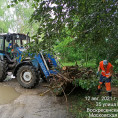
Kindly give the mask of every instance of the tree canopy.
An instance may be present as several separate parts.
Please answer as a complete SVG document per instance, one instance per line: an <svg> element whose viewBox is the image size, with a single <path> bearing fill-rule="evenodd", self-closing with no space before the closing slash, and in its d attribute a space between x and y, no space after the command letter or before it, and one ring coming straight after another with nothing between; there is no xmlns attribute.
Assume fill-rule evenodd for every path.
<svg viewBox="0 0 118 118"><path fill-rule="evenodd" d="M85 52L85 53L89 53L93 54L93 58L95 58L99 61L102 59L109 59L109 61L115 62L115 61L118 57L118 47L117 49L118 41L118 10L117 12L118 6L118 1L116 0L63 0L32 0L32 6L35 10L32 15L30 21L31 22L38 22L39 24L38 30L34 36L35 39L35 37L40 39L41 37L40 43L43 48L52 49L54 48L54 46L64 42L64 40L71 39L71 41L66 46L71 45L70 47L72 48L78 52L80 47L84 48ZM12 6L24 0L12 0L11 5ZM29 0L26 1L29 2Z"/></svg>
<svg viewBox="0 0 118 118"><path fill-rule="evenodd" d="M8 28L10 25L10 21L7 20L8 17L5 12L7 8L7 3L6 2L8 1L4 0L1 0L0 3L0 33L7 32L8 32Z"/></svg>

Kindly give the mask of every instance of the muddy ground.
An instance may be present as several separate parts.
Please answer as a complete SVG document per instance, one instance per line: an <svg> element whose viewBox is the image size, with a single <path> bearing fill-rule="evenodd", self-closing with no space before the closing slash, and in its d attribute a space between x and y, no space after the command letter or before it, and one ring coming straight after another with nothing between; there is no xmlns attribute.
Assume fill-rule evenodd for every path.
<svg viewBox="0 0 118 118"><path fill-rule="evenodd" d="M72 118L72 117L67 111L66 107L65 98L61 97L56 97L52 94L50 93L44 96L40 96L40 92L41 93L48 89L44 87L43 88L44 83L39 84L36 88L32 89L26 89L21 87L16 80L17 79L11 79L13 80L6 81L2 83L0 83L0 118Z"/></svg>
<svg viewBox="0 0 118 118"><path fill-rule="evenodd" d="M41 82L36 88L32 89L26 89L20 86L17 81L16 79L13 79L0 83L0 118L74 118L67 110L66 102L64 97L57 97L55 96L51 93L49 93L43 96L41 96L39 95L47 90L47 88L43 86L48 84L44 83ZM113 87L112 85L112 90L113 96L114 96L118 98L118 87ZM105 88L105 86L103 90L101 93L103 95L107 95Z"/></svg>

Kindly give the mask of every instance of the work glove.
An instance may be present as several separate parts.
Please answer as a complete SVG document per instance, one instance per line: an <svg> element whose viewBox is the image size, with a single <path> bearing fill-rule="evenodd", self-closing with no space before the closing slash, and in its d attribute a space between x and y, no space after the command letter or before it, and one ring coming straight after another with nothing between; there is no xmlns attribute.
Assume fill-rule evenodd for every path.
<svg viewBox="0 0 118 118"><path fill-rule="evenodd" d="M98 70L96 74L98 78L99 75L99 71Z"/></svg>

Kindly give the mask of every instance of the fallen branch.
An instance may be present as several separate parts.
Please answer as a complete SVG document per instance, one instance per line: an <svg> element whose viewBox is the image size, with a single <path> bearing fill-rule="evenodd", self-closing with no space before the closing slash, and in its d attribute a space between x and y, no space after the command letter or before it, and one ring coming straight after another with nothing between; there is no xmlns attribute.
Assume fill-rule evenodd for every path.
<svg viewBox="0 0 118 118"><path fill-rule="evenodd" d="M51 92L52 90L54 94L55 92L56 96L59 92L60 95L61 91L63 94L63 90L65 90L68 85L69 84L71 83L72 84L74 80L75 84L80 85L76 82L79 82L78 80L81 79L83 82L83 84L85 80L88 81L92 79L90 78L94 78L94 74L95 75L93 70L90 68L80 68L78 71L78 66L72 66L68 67L70 66L66 66L64 67L63 67L62 71L60 71L61 73L58 72L57 74L53 75L51 73L52 78L49 85L45 85L44 87L48 87ZM77 86L75 86L68 95L69 95L73 92L76 87ZM47 91L46 93L48 93ZM76 80L77 78L77 81ZM45 92L44 93L45 95Z"/></svg>

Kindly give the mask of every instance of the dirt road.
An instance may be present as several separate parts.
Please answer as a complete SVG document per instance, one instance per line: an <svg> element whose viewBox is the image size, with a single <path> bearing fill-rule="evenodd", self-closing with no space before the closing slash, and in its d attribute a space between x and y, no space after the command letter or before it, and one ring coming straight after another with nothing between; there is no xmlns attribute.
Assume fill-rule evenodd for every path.
<svg viewBox="0 0 118 118"><path fill-rule="evenodd" d="M0 118L72 118L72 116L67 112L65 103L65 99L61 97L56 97L52 95L54 94L49 94L44 96L40 96L40 92L41 93L47 89L44 86L43 88L43 84L39 84L35 89L25 89L20 86L16 80L17 79L13 79L13 80L8 81L1 83L0 82L0 87L5 87L9 88L5 91L3 90L0 91L0 111ZM12 94L13 92L13 88L14 90L14 94ZM8 97L7 98L7 99L4 98ZM12 92L11 90L12 88Z"/></svg>

